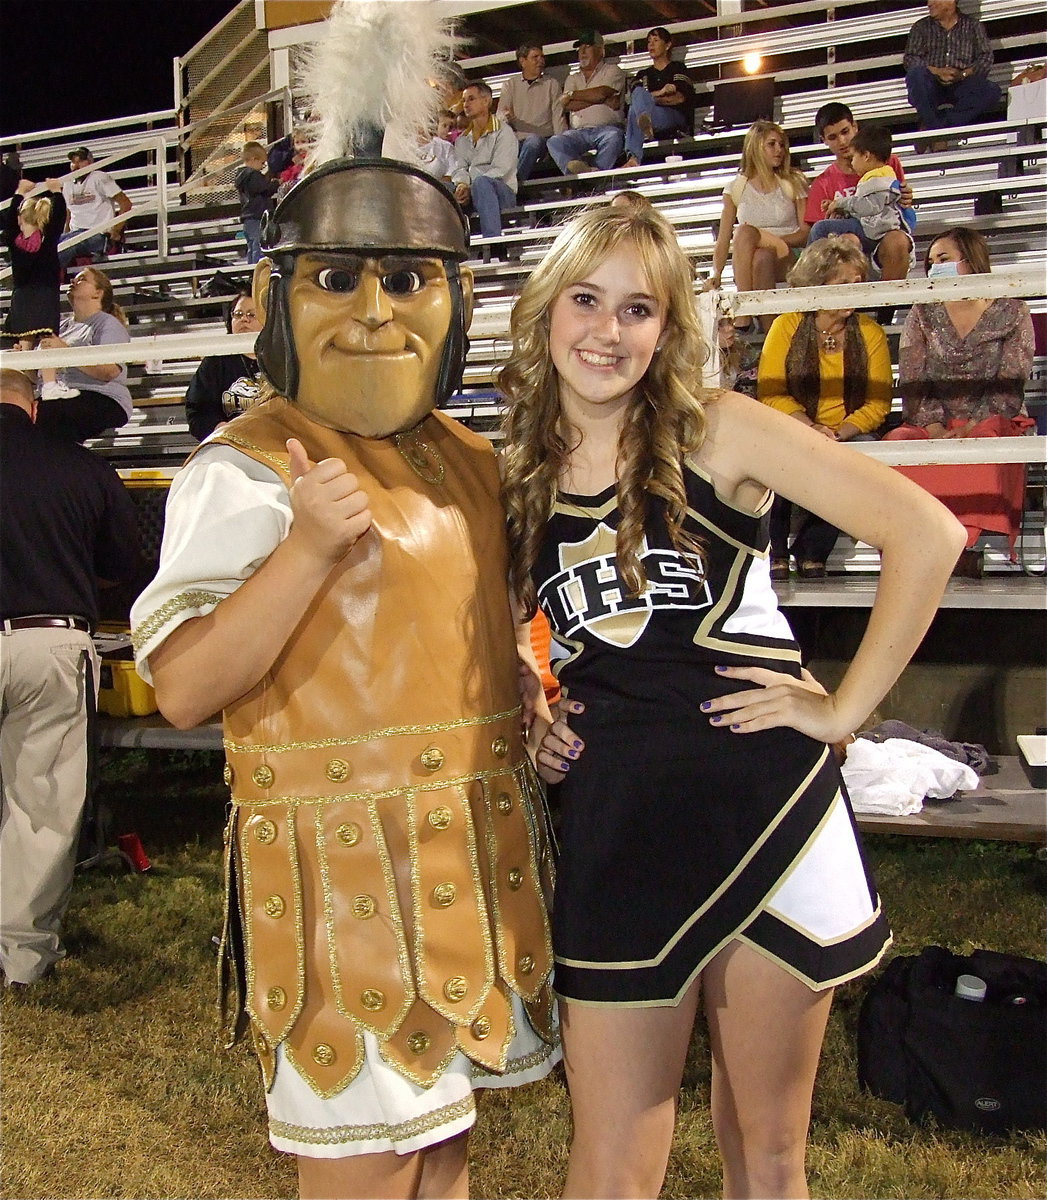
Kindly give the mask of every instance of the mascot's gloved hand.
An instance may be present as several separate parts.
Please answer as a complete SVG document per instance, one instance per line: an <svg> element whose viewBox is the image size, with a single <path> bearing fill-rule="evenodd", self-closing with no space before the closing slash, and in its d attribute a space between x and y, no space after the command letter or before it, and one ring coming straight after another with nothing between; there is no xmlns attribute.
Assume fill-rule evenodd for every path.
<svg viewBox="0 0 1047 1200"><path fill-rule="evenodd" d="M294 519L288 539L292 539L311 556L329 566L333 566L347 554L370 527L372 519L367 494L360 489L357 477L348 471L342 459L330 458L315 464L310 460L301 442L292 438L286 444L289 453L291 478L290 501Z"/></svg>

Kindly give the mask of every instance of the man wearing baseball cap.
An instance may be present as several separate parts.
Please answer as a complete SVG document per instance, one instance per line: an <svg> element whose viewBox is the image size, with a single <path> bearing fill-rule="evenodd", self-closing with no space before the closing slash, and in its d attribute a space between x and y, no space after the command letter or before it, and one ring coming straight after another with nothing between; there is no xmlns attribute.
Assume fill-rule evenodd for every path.
<svg viewBox="0 0 1047 1200"><path fill-rule="evenodd" d="M96 227L111 219L115 212L121 214L131 209L131 202L109 174L99 170L92 170L76 179L68 178L63 185L63 193L67 207L67 232L60 241L65 242L82 231ZM106 233L100 232L72 246L59 251L59 262L64 268L76 257L100 257L106 250L107 242L121 243L123 225L115 225ZM68 157L72 171L77 171L90 165L94 160L90 150L84 145L69 152Z"/></svg>
<svg viewBox="0 0 1047 1200"><path fill-rule="evenodd" d="M570 126L567 132L549 138L547 150L563 174L579 174L594 170L611 170L623 152L625 123L623 98L627 79L618 66L606 61L603 36L596 31L584 30L573 45L578 51L579 69L568 77L561 101ZM594 154L595 166L587 156Z"/></svg>

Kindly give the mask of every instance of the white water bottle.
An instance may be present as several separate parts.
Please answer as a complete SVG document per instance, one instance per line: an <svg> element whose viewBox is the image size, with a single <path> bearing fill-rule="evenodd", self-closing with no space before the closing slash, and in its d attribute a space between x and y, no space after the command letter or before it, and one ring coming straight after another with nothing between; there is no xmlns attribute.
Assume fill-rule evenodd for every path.
<svg viewBox="0 0 1047 1200"><path fill-rule="evenodd" d="M954 994L958 997L975 1002L981 1002L985 1000L987 989L986 982L979 977L968 974L960 974L957 979Z"/></svg>

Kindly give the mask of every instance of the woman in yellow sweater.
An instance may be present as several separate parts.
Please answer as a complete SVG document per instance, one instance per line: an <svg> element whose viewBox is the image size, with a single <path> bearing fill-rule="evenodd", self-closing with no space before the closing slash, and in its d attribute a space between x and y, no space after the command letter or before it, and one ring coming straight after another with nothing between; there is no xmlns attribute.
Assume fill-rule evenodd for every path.
<svg viewBox="0 0 1047 1200"><path fill-rule="evenodd" d="M890 409L892 394L891 360L884 331L872 318L848 308L784 314L775 319L766 336L758 370L757 398L836 441L873 440ZM824 577L827 561L839 531L814 514L797 509L798 527L790 549L789 538L794 506L777 496L771 512L771 579L788 579L790 550L802 578ZM861 250L843 238L828 237L806 248L787 278L791 286L853 285L867 280L868 262Z"/></svg>

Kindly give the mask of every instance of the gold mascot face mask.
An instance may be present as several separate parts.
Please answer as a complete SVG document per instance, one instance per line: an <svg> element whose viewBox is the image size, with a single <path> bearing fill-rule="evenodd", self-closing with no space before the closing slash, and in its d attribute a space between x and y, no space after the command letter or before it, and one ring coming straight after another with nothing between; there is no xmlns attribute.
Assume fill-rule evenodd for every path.
<svg viewBox="0 0 1047 1200"><path fill-rule="evenodd" d="M265 323L256 348L262 369L275 387L321 425L367 437L386 437L414 426L458 385L465 349L465 333L472 311L472 272L458 265L467 252L467 226L453 198L439 183L409 165L382 160L337 160L301 180L279 204L262 234L271 255L256 266L253 296Z"/></svg>

